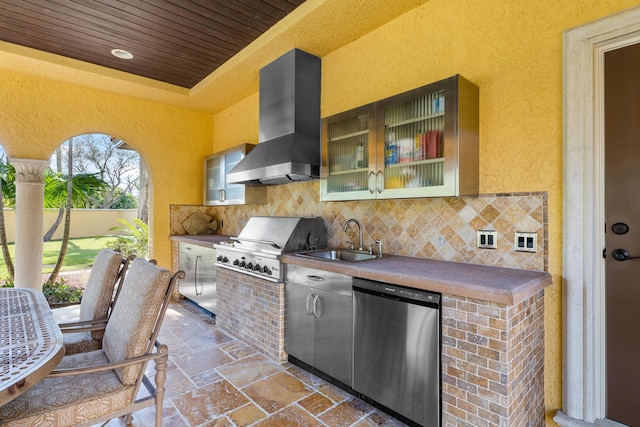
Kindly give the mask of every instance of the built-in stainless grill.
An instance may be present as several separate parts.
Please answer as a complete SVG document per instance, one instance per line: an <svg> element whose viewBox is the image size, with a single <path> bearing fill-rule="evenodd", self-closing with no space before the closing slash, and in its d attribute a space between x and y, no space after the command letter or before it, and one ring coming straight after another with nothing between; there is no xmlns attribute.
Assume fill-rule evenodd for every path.
<svg viewBox="0 0 640 427"><path fill-rule="evenodd" d="M213 245L217 249L216 266L236 271L275 282L283 282L283 270L280 257L284 253L327 248L327 229L321 217L275 217L257 216L251 218L237 237L232 237L231 241Z"/></svg>

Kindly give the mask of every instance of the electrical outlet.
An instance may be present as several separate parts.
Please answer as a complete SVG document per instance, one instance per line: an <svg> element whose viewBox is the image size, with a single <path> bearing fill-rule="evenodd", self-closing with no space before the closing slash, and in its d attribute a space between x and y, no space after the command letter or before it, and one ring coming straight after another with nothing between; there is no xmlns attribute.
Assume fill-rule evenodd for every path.
<svg viewBox="0 0 640 427"><path fill-rule="evenodd" d="M514 247L515 251L526 252L537 252L537 234L530 232L516 232L514 240Z"/></svg>
<svg viewBox="0 0 640 427"><path fill-rule="evenodd" d="M497 232L494 230L477 230L477 247L487 249L497 249Z"/></svg>

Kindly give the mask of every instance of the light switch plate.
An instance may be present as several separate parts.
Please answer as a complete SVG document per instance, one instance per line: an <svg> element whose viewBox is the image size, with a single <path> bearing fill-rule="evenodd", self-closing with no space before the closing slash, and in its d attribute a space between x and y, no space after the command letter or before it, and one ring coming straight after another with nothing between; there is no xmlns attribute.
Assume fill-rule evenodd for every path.
<svg viewBox="0 0 640 427"><path fill-rule="evenodd" d="M532 232L516 232L514 240L514 247L515 251L526 252L530 252L534 253L537 252L537 234Z"/></svg>
<svg viewBox="0 0 640 427"><path fill-rule="evenodd" d="M497 232L494 230L477 230L477 247L485 249L497 249Z"/></svg>

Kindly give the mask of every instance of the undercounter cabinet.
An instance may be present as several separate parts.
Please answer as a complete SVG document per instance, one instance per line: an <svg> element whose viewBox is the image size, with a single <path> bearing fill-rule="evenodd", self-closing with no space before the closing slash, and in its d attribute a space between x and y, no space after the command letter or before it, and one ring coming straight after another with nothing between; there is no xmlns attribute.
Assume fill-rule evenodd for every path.
<svg viewBox="0 0 640 427"><path fill-rule="evenodd" d="M336 273L292 265L287 265L285 280L285 350L289 355L289 360L295 363L292 357L324 373L350 387L352 386L352 348L353 336L352 329L353 313L352 277Z"/></svg>

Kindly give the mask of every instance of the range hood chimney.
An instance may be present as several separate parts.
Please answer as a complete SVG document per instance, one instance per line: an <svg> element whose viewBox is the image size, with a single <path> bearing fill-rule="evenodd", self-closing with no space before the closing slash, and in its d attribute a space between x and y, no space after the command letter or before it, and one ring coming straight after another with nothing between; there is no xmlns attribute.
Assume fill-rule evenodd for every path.
<svg viewBox="0 0 640 427"><path fill-rule="evenodd" d="M319 179L321 154L320 141L320 107L321 59L298 49L293 49L260 70L259 119L259 144L227 174L227 182L255 185L271 185Z"/></svg>

